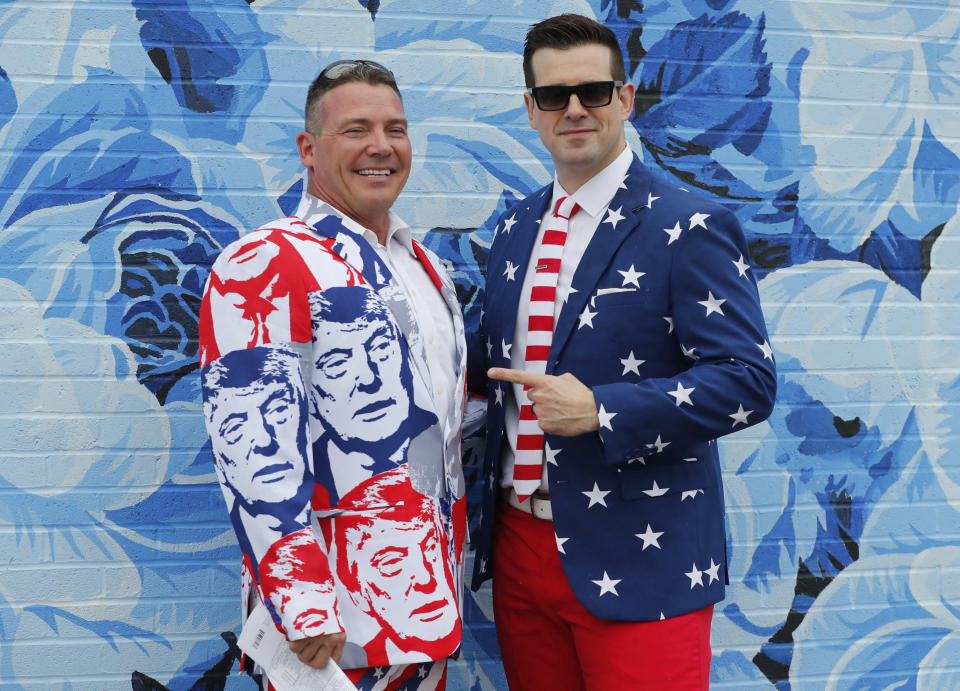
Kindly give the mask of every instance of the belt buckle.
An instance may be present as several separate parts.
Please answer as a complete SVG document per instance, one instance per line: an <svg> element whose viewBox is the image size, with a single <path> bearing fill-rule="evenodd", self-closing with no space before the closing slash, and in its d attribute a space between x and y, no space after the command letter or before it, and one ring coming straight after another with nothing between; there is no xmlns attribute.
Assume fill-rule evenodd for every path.
<svg viewBox="0 0 960 691"><path fill-rule="evenodd" d="M531 515L541 520L549 521L553 521L551 499L547 496L539 495L535 493L529 497L531 511Z"/></svg>

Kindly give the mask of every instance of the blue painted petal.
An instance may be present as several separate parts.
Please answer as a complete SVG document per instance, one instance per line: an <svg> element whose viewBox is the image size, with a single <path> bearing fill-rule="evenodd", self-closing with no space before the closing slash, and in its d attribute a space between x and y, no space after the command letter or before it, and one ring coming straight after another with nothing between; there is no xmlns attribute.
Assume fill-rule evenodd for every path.
<svg viewBox="0 0 960 691"><path fill-rule="evenodd" d="M16 112L18 105L16 95L5 70L0 66L0 130L11 119Z"/></svg>
<svg viewBox="0 0 960 691"><path fill-rule="evenodd" d="M711 158L712 151L729 144L743 155L750 155L758 148L769 122L772 107L764 98L770 91L770 65L767 61L763 36L765 22L763 14L755 24L745 15L736 12L711 20L707 15L679 24L645 54L636 82L638 91L636 113L633 121L646 147L660 164L688 183L703 187L721 196L742 199L758 199L761 195Z"/></svg>
<svg viewBox="0 0 960 691"><path fill-rule="evenodd" d="M163 637L144 629L126 623L122 621L108 620L87 620L59 608L43 605L31 605L23 609L35 615L46 623L55 634L59 618L66 620L97 635L116 651L118 638L126 639L132 642L145 652L147 651L139 641L144 640L159 643L170 649L170 645Z"/></svg>
<svg viewBox="0 0 960 691"><path fill-rule="evenodd" d="M762 14L752 31L753 21L745 15L734 12L717 19L710 19L706 15L677 25L663 40L652 46L644 58L636 81L639 97L636 122L638 130L652 137L654 145L665 145L665 136L695 127L697 143L712 148L739 139L752 129L763 128L764 108L758 106L770 89L769 78L771 66L763 49L765 21Z"/></svg>
<svg viewBox="0 0 960 691"><path fill-rule="evenodd" d="M235 0L229 10L196 0L174 0L159 5L148 0L133 0L137 18L143 22L140 32L141 42L160 75L171 87L180 105L189 112L184 113L183 122L190 135L237 143L243 135L247 117L263 96L269 81L269 76L264 47L273 37L260 29L256 15L246 2ZM212 117L197 117L208 113Z"/></svg>
<svg viewBox="0 0 960 691"><path fill-rule="evenodd" d="M376 14L379 8L380 4L380 0L357 0L361 7L362 7L370 13L372 19L376 19Z"/></svg>

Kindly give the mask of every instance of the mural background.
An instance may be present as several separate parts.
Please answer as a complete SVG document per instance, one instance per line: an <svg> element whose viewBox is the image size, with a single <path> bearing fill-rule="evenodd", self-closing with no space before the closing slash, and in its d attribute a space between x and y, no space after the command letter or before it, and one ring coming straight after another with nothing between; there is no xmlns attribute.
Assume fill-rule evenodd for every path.
<svg viewBox="0 0 960 691"><path fill-rule="evenodd" d="M628 141L654 170L715 197L737 213L747 232L780 374L779 404L768 422L722 441L733 586L714 616L712 686L733 689L960 689L960 247L957 240L960 191L960 2L692 0L321 0L9 1L0 2L0 625L0 688L9 689L196 691L256 688L250 678L236 676L239 554L217 484L200 414L196 335L200 294L214 255L234 237L292 210L302 185L295 145L306 86L323 64L342 57L371 57L392 67L404 92L415 156L414 170L397 209L455 271L469 325L479 318L475 299L496 217L514 200L550 180L549 158L523 112L520 51L529 24L565 10L592 15L615 30L629 58L628 74L642 95L628 127ZM451 690L504 690L487 590L466 596L467 630L462 659L451 671Z"/></svg>

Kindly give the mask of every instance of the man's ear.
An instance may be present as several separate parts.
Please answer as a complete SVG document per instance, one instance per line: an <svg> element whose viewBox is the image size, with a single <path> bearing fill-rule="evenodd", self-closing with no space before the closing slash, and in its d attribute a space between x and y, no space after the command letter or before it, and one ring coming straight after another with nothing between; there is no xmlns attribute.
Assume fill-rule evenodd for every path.
<svg viewBox="0 0 960 691"><path fill-rule="evenodd" d="M537 125L534 118L534 108L536 107L531 94L524 92L524 101L527 108L529 122L532 128L536 130L537 129Z"/></svg>
<svg viewBox="0 0 960 691"><path fill-rule="evenodd" d="M618 96L621 108L621 117L624 122L632 116L634 108L635 92L635 85L630 82L626 82L619 90Z"/></svg>
<svg viewBox="0 0 960 691"><path fill-rule="evenodd" d="M301 131L296 138L296 142L301 161L304 167L312 169L314 161L314 138L308 131Z"/></svg>

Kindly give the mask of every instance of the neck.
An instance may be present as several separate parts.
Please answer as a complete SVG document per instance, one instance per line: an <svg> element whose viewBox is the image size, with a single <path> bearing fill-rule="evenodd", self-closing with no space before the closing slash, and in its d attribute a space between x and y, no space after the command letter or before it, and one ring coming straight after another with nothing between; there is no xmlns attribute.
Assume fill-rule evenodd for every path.
<svg viewBox="0 0 960 691"><path fill-rule="evenodd" d="M326 195L313 184L308 182L308 193L337 210L343 216L349 218L375 234L380 244L385 246L390 225L390 208L384 209L373 214L362 214L351 208L347 204L332 199Z"/></svg>
<svg viewBox="0 0 960 691"><path fill-rule="evenodd" d="M622 154L626 147L626 143L624 139L615 153L601 163L586 167L582 167L574 165L569 165L556 168L556 175L558 183L568 195L573 194L582 186L612 163Z"/></svg>

